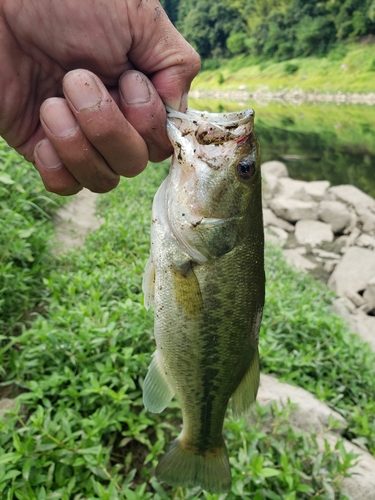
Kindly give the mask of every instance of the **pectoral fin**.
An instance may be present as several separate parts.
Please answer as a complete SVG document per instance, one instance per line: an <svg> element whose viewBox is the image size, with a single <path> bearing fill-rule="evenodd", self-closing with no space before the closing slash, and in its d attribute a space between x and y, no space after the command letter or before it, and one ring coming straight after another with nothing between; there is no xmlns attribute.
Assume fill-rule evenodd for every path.
<svg viewBox="0 0 375 500"><path fill-rule="evenodd" d="M150 256L146 264L142 285L142 289L144 294L144 305L147 310L153 305L154 301L155 274L155 270L153 262L151 256Z"/></svg>
<svg viewBox="0 0 375 500"><path fill-rule="evenodd" d="M172 388L168 379L165 367L158 350L154 354L145 379L143 387L143 399L144 405L149 412L158 413L162 412L174 396L174 391Z"/></svg>
<svg viewBox="0 0 375 500"><path fill-rule="evenodd" d="M236 418L247 412L254 401L255 401L259 385L259 380L260 376L259 371L259 355L257 347L247 372L244 376L233 395L232 396L232 406L234 417Z"/></svg>

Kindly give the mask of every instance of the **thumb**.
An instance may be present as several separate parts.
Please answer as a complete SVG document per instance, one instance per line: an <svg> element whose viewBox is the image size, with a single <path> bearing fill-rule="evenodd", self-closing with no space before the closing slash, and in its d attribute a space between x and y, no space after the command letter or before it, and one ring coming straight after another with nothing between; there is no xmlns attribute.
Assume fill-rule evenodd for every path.
<svg viewBox="0 0 375 500"><path fill-rule="evenodd" d="M192 81L200 69L200 58L198 54L176 29L173 25L157 0L151 0L147 2L134 3L135 8L129 12L129 20L133 35L132 46L128 57L137 69L147 74L164 103L174 109L185 111L187 104L187 95Z"/></svg>

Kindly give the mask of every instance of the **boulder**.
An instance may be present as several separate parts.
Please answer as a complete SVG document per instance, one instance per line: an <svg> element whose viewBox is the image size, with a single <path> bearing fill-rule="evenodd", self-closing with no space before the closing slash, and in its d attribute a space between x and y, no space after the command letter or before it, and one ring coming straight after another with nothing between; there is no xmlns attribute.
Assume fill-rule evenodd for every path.
<svg viewBox="0 0 375 500"><path fill-rule="evenodd" d="M305 192L304 188L309 183L305 182L307 181L295 180L288 177L286 178L282 178L278 179L278 182L274 192L274 195L278 197L298 199L304 201L309 201L311 200L306 200L305 196Z"/></svg>
<svg viewBox="0 0 375 500"><path fill-rule="evenodd" d="M362 227L362 231L366 233L375 233L375 215L373 212L366 208L360 206L355 209L357 210L356 211L358 216L358 220L360 223Z"/></svg>
<svg viewBox="0 0 375 500"><path fill-rule="evenodd" d="M354 246L347 249L344 255L334 270L328 281L328 285L340 296L345 296L347 293L358 292L365 290L368 282L375 274L375 252L364 248Z"/></svg>
<svg viewBox="0 0 375 500"><path fill-rule="evenodd" d="M375 317L370 316L366 314L360 310L356 310L354 314L352 314L350 319L352 326L352 331L357 334L365 341L369 343L372 350L375 351Z"/></svg>
<svg viewBox="0 0 375 500"><path fill-rule="evenodd" d="M287 249L283 252L286 260L290 265L294 266L299 269L305 271L314 269L318 266L313 262L302 256L306 253L305 247L299 247L292 249Z"/></svg>
<svg viewBox="0 0 375 500"><path fill-rule="evenodd" d="M369 453L363 450L354 444L347 440L342 440L342 443L347 453L351 453L357 456L353 466L349 470L350 476L343 478L341 487L344 494L351 500L374 500L375 484L375 458ZM320 449L324 451L326 442L329 444L331 449L335 449L337 442L340 438L331 433L327 433L322 436L318 437L317 441Z"/></svg>
<svg viewBox="0 0 375 500"><path fill-rule="evenodd" d="M266 227L271 225L274 226L278 227L288 232L293 232L294 230L294 226L281 218L277 217L272 211L272 210L267 208L263 210L263 216L264 226Z"/></svg>
<svg viewBox="0 0 375 500"><path fill-rule="evenodd" d="M307 244L314 247L322 244L324 241L331 242L333 241L334 237L330 224L315 220L302 219L297 222L295 228L295 236L299 244L305 245Z"/></svg>
<svg viewBox="0 0 375 500"><path fill-rule="evenodd" d="M368 303L371 309L375 310L375 274L368 282L365 291L363 295L363 299ZM375 331L374 334L375 336Z"/></svg>
<svg viewBox="0 0 375 500"><path fill-rule="evenodd" d="M288 177L289 177L289 174L287 168L285 164L279 161L267 161L269 162L264 162L261 166L262 177L265 179L270 176L277 178Z"/></svg>
<svg viewBox="0 0 375 500"><path fill-rule="evenodd" d="M291 423L298 428L309 432L312 431L317 433L324 432L330 425L331 418L338 423L334 428L335 433L342 434L347 425L345 419L338 413L330 408L306 390L286 383L282 383L272 375L262 374L260 380L260 384L257 397L257 401L262 407L271 402L276 402L279 407L285 407L290 403L297 405L295 410L291 415Z"/></svg>
<svg viewBox="0 0 375 500"><path fill-rule="evenodd" d="M371 249L375 249L375 237L368 235L370 234L363 233L356 239L355 243L357 246L370 248Z"/></svg>
<svg viewBox="0 0 375 500"><path fill-rule="evenodd" d="M319 206L318 215L319 219L326 223L330 224L334 233L341 233L344 229L350 225L351 219L351 213L343 203L336 201L322 201Z"/></svg>
<svg viewBox="0 0 375 500"><path fill-rule="evenodd" d="M329 188L329 192L334 194L338 200L342 201L356 208L356 209L367 208L375 210L375 199L365 193L356 187L352 185L340 185Z"/></svg>
<svg viewBox="0 0 375 500"><path fill-rule="evenodd" d="M301 219L317 219L318 215L318 202L309 202L279 197L270 201L270 207L277 216L282 218L290 222L295 222Z"/></svg>
<svg viewBox="0 0 375 500"><path fill-rule="evenodd" d="M320 201L324 199L328 190L330 186L330 181L312 181L305 184L304 189L305 198L303 199L309 200Z"/></svg>

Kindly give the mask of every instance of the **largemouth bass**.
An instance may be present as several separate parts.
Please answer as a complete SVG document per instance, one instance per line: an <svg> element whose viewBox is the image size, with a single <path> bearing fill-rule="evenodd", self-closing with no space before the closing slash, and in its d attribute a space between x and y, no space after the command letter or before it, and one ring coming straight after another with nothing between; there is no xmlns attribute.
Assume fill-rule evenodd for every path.
<svg viewBox="0 0 375 500"><path fill-rule="evenodd" d="M263 310L265 281L263 255L264 242L261 199L261 183L259 147L254 132L254 111L248 109L240 112L217 114L188 110L186 114L169 110L167 122L168 135L175 149L169 174L155 195L152 212L151 241L151 256L147 264L143 285L146 307L154 304L155 337L157 347L144 382L143 393L145 407L152 412L162 412L176 393L182 410L184 428L156 467L156 476L170 485L189 487L197 486L214 493L228 492L231 487L230 465L222 431L227 406L230 398L235 416L247 411L256 398L259 380L258 334Z"/></svg>

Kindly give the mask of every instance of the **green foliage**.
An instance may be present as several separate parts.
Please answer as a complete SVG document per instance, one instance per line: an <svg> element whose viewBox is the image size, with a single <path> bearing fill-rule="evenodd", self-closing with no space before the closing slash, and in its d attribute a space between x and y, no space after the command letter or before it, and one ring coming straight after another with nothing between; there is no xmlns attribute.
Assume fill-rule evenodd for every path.
<svg viewBox="0 0 375 500"><path fill-rule="evenodd" d="M145 310L141 288L142 275L149 249L148 241L151 198L166 172L162 165L152 165L137 179L123 180L117 189L101 197L99 212L106 220L104 225L89 237L85 247L47 263L49 270L42 282L48 297L48 312L37 316L30 327L1 338L0 355L3 382L19 393L16 408L0 421L0 497L27 500L38 498L76 498L134 500L200 499L219 500L219 496L195 490L171 489L160 484L151 474L167 443L178 431L181 419L176 402L161 416L147 413L142 404L141 389L154 346L152 313ZM356 399L351 434L371 440L374 433L370 418L364 426L374 387L374 361L362 344L338 330L340 322L327 313L331 294L304 276L289 270L278 253L271 248L267 252L268 291L264 325L262 329L262 354L264 369L289 376L292 381L310 385L319 396L332 402L339 401L349 416L354 412L348 406ZM251 421L227 419L225 430L233 473L233 487L228 500L247 498L272 500L326 498L345 499L340 492L340 480L347 474L354 457L346 453L342 446L319 448L314 437L297 432L290 424L291 407L281 411L274 407L262 409L256 407ZM345 389L339 385L351 381ZM351 351L350 367L347 357Z"/></svg>
<svg viewBox="0 0 375 500"><path fill-rule="evenodd" d="M15 327L19 320L26 317L36 307L41 307L44 300L41 284L46 271L45 261L49 259L48 252L48 238L52 232L49 225L51 210L56 208L57 204L56 197L46 194L45 189L38 174L30 164L26 163L0 139L0 217L1 221L0 236L0 334Z"/></svg>
<svg viewBox="0 0 375 500"><path fill-rule="evenodd" d="M186 39L194 46L202 58L210 58L221 57L229 54L227 47L227 40L231 32L236 31L241 33L244 23L240 16L229 4L226 0L218 0L214 2L208 2L205 0L190 0L180 5L179 16L177 26Z"/></svg>
<svg viewBox="0 0 375 500"><path fill-rule="evenodd" d="M231 33L226 42L228 50L232 53L231 54L237 55L243 53L247 51L247 47L246 43L247 37L246 33L238 33L235 32Z"/></svg>
<svg viewBox="0 0 375 500"><path fill-rule="evenodd" d="M299 67L297 64L291 63L287 63L284 65L284 69L285 73L289 74L290 75L295 73L298 71Z"/></svg>

